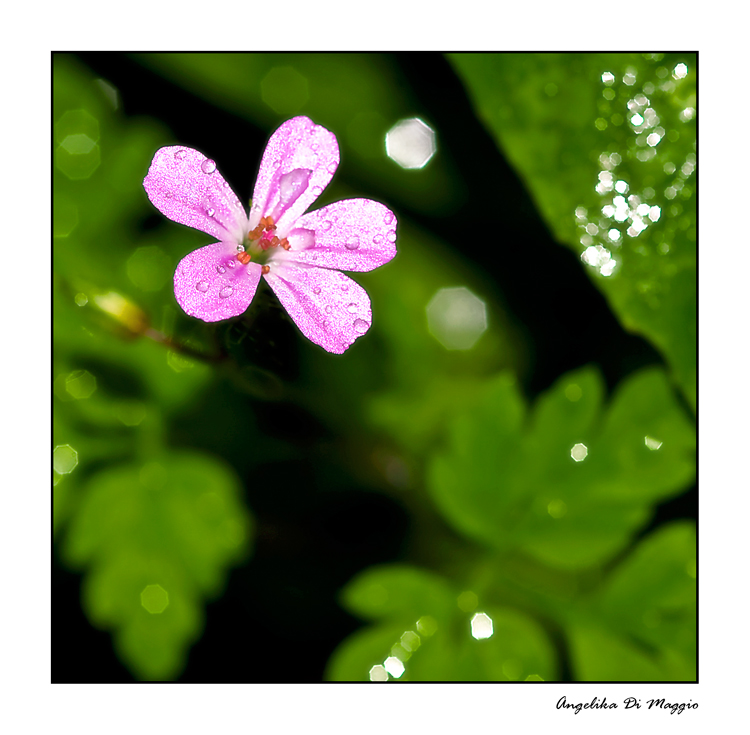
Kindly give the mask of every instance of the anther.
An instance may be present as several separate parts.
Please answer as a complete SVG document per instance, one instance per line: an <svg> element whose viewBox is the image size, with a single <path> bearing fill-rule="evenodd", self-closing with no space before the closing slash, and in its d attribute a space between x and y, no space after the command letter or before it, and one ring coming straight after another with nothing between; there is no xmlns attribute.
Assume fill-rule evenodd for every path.
<svg viewBox="0 0 750 735"><path fill-rule="evenodd" d="M270 271L270 266L266 265L263 265L262 268L262 275L265 275L269 273Z"/></svg>
<svg viewBox="0 0 750 735"><path fill-rule="evenodd" d="M290 245L287 239L288 238L284 238L280 240L278 244L284 249L288 251L289 249L290 251Z"/></svg>
<svg viewBox="0 0 750 735"><path fill-rule="evenodd" d="M237 259L240 263L244 265L250 262L251 258L251 254L245 251L237 254Z"/></svg>

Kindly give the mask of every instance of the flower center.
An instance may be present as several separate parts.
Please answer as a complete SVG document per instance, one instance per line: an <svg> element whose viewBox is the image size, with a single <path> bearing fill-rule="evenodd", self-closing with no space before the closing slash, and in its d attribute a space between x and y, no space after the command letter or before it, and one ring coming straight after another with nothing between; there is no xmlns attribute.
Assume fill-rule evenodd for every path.
<svg viewBox="0 0 750 735"><path fill-rule="evenodd" d="M242 245L239 246L240 251L237 256L238 261L243 264L253 261L264 266L264 272L267 272L265 264L269 257L271 249L279 247L289 250L290 246L287 238L280 238L275 234L276 226L273 217L269 215L261 218L257 227L249 232Z"/></svg>

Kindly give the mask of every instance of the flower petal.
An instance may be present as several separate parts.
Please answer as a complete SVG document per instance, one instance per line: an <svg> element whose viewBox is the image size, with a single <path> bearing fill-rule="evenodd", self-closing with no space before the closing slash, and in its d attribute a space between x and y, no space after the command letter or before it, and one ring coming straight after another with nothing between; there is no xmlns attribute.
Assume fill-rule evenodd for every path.
<svg viewBox="0 0 750 735"><path fill-rule="evenodd" d="M150 201L166 216L172 220L200 230L220 240L241 243L247 231L247 217L239 200L218 171L214 162L196 150L180 146L162 147L155 155L143 183Z"/></svg>
<svg viewBox="0 0 750 735"><path fill-rule="evenodd" d="M305 336L331 353L342 354L357 338L368 331L372 321L372 316L369 297L363 288L344 274L336 271L312 267L288 261L271 267L271 272L264 276L291 317Z"/></svg>
<svg viewBox="0 0 750 735"><path fill-rule="evenodd" d="M241 264L236 258L236 253L227 243L219 242L200 248L190 253L179 262L174 277L175 298L186 313L207 322L213 322L240 315L248 308L255 294L261 275L261 266L252 262L246 265Z"/></svg>
<svg viewBox="0 0 750 735"><path fill-rule="evenodd" d="M288 259L321 267L350 271L370 271L390 261L396 255L396 217L384 204L367 199L351 199L336 202L321 209L304 215L298 220L288 236L291 248L286 254ZM314 232L314 238L309 237L309 232Z"/></svg>
<svg viewBox="0 0 750 735"><path fill-rule="evenodd" d="M278 236L284 237L297 219L317 198L330 181L339 163L339 149L335 135L321 126L314 124L308 117L300 116L289 120L280 126L271 137L264 152L253 195L253 204L250 214L250 230L254 229L262 216L272 216L276 224Z"/></svg>

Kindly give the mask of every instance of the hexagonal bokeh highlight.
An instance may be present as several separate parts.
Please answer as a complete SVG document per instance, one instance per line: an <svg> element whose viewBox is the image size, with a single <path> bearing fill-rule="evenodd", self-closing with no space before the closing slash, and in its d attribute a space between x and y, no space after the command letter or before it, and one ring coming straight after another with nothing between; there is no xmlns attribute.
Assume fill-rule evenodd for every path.
<svg viewBox="0 0 750 735"><path fill-rule="evenodd" d="M385 668L381 665L375 665L369 670L369 675L370 681L379 682L385 682L390 678L388 673Z"/></svg>
<svg viewBox="0 0 750 735"><path fill-rule="evenodd" d="M99 146L95 145L88 153L72 153L61 145L55 150L55 162L58 169L71 180L84 180L89 178L96 170L99 166L101 162Z"/></svg>
<svg viewBox="0 0 750 735"><path fill-rule="evenodd" d="M426 308L429 331L447 350L467 350L472 348L487 328L486 304L465 287L439 289Z"/></svg>
<svg viewBox="0 0 750 735"><path fill-rule="evenodd" d="M68 394L73 398L77 400L85 399L89 397L96 391L97 385L96 378L87 371L83 370L76 370L68 375L65 380L65 387Z"/></svg>
<svg viewBox="0 0 750 735"><path fill-rule="evenodd" d="M97 119L92 116L89 112L83 109L77 110L68 110L62 115L54 127L55 135L55 139L58 144L62 144L69 136L86 136L94 143L98 142L99 138L99 124Z"/></svg>
<svg viewBox="0 0 750 735"><path fill-rule="evenodd" d="M78 452L68 444L56 446L53 452L53 468L57 473L61 475L70 473L74 470L78 463Z"/></svg>
<svg viewBox="0 0 750 735"><path fill-rule="evenodd" d="M58 144L55 154L56 167L71 180L80 180L89 178L98 167L101 161L98 142L99 138L99 123L90 113L83 109L66 111L57 122L54 127L55 139Z"/></svg>
<svg viewBox="0 0 750 735"><path fill-rule="evenodd" d="M261 95L263 100L272 110L281 115L290 115L295 113L309 100L309 91L307 79L291 66L273 67L261 82Z"/></svg>
<svg viewBox="0 0 750 735"><path fill-rule="evenodd" d="M405 668L401 660L394 656L389 656L384 662L383 667L392 677L399 678L403 675Z"/></svg>
<svg viewBox="0 0 750 735"><path fill-rule="evenodd" d="M386 152L388 156L404 169L419 169L424 167L434 155L437 149L435 131L417 117L401 121L388 131L385 138Z"/></svg>
<svg viewBox="0 0 750 735"><path fill-rule="evenodd" d="M169 597L167 591L158 584L152 584L146 586L141 593L141 604L150 614L159 614L163 612L169 604Z"/></svg>
<svg viewBox="0 0 750 735"><path fill-rule="evenodd" d="M476 639L487 639L493 635L493 622L487 614L483 613L476 613L471 620L471 635Z"/></svg>
<svg viewBox="0 0 750 735"><path fill-rule="evenodd" d="M570 452L571 456L574 461L579 462L583 461L587 457L588 451L587 446L581 443L577 443L572 447Z"/></svg>

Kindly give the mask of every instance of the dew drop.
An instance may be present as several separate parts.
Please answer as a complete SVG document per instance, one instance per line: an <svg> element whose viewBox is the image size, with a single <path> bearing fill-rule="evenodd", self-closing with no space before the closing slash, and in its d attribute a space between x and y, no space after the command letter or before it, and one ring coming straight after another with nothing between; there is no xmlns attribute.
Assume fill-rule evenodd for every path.
<svg viewBox="0 0 750 735"><path fill-rule="evenodd" d="M209 282L204 280L203 280L196 283L196 289L200 292L204 293L208 290L209 286Z"/></svg>
<svg viewBox="0 0 750 735"><path fill-rule="evenodd" d="M322 324L322 326L324 329L328 328L329 324L328 320L324 320Z"/></svg>
<svg viewBox="0 0 750 735"><path fill-rule="evenodd" d="M393 243L396 241L397 237L396 232L395 230L391 230L387 235L387 240L388 238L389 242Z"/></svg>
<svg viewBox="0 0 750 735"><path fill-rule="evenodd" d="M321 230L325 232L329 231L332 227L332 222L328 220L325 220L321 225Z"/></svg>
<svg viewBox="0 0 750 735"><path fill-rule="evenodd" d="M359 238L356 234L348 239L345 243L346 249L351 250L355 250L359 247L360 241L359 243Z"/></svg>
<svg viewBox="0 0 750 735"><path fill-rule="evenodd" d="M343 292L347 292L349 287L348 284L344 283L341 285L341 289Z"/></svg>
<svg viewBox="0 0 750 735"><path fill-rule="evenodd" d="M225 272L225 268L220 265L218 266L217 267L217 272L220 274L224 274Z"/></svg>
<svg viewBox="0 0 750 735"><path fill-rule="evenodd" d="M361 334L365 333L368 329L370 325L365 321L361 319L356 319L353 324L354 329Z"/></svg>
<svg viewBox="0 0 750 735"><path fill-rule="evenodd" d="M230 268L234 268L236 264L234 260L230 260L228 261L227 262L227 266Z"/></svg>
<svg viewBox="0 0 750 735"><path fill-rule="evenodd" d="M327 170L329 174L334 175L337 169L338 165L338 163L334 161L328 165Z"/></svg>
<svg viewBox="0 0 750 735"><path fill-rule="evenodd" d="M384 238L382 234L376 234L373 238L373 244L378 245L382 243Z"/></svg>
<svg viewBox="0 0 750 735"><path fill-rule="evenodd" d="M388 211L384 217L384 221L386 225L389 225L394 221L395 217L393 213L389 211Z"/></svg>
<svg viewBox="0 0 750 735"><path fill-rule="evenodd" d="M212 208L210 207L206 209L206 213L209 217L213 217L214 213L215 215L215 210Z"/></svg>
<svg viewBox="0 0 750 735"><path fill-rule="evenodd" d="M220 298L227 298L231 296L233 292L233 288L230 286L224 286L219 293Z"/></svg>
<svg viewBox="0 0 750 735"><path fill-rule="evenodd" d="M346 308L349 313L354 313L357 309L357 304L353 302L347 305Z"/></svg>
<svg viewBox="0 0 750 735"><path fill-rule="evenodd" d="M332 309L332 306L329 304L325 306L325 312L327 313L331 313Z"/></svg>
<svg viewBox="0 0 750 735"><path fill-rule="evenodd" d="M316 197L320 196L322 192L322 188L319 186L315 186L311 188L311 193Z"/></svg>
<svg viewBox="0 0 750 735"><path fill-rule="evenodd" d="M205 159L201 165L201 170L206 174L212 174L216 170L216 166L215 162L211 159Z"/></svg>
<svg viewBox="0 0 750 735"><path fill-rule="evenodd" d="M313 292L316 296L317 295L321 293L321 288L316 286L316 287L313 288Z"/></svg>
<svg viewBox="0 0 750 735"><path fill-rule="evenodd" d="M175 159L180 160L184 159L186 155L187 151L183 149L177 150L174 154Z"/></svg>

